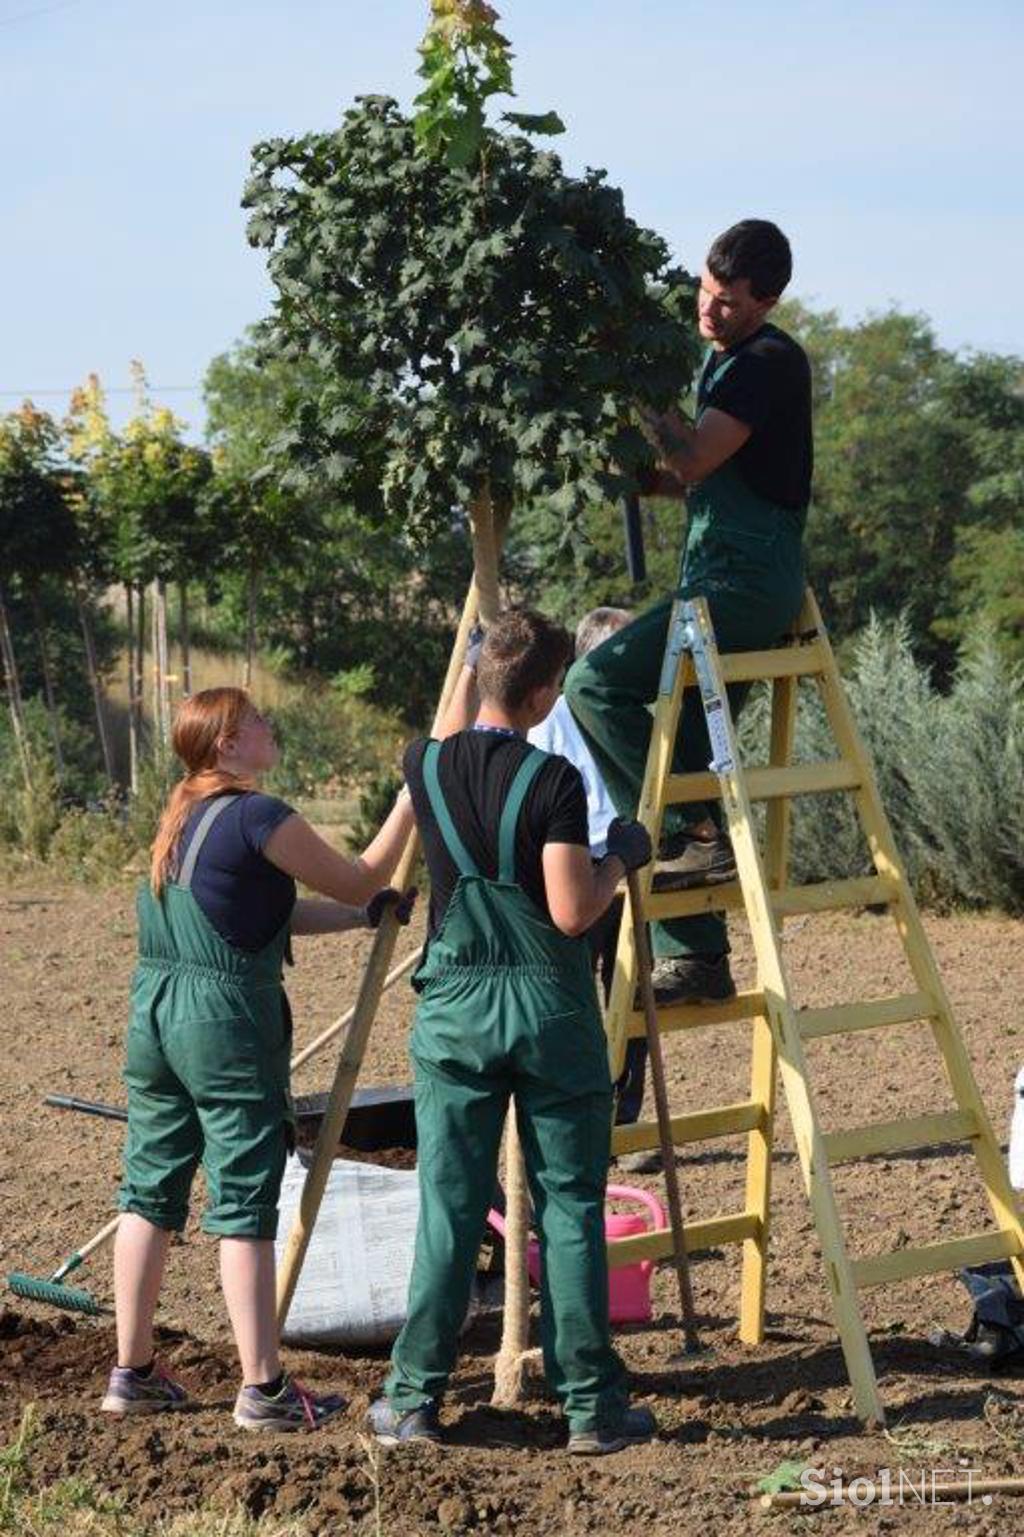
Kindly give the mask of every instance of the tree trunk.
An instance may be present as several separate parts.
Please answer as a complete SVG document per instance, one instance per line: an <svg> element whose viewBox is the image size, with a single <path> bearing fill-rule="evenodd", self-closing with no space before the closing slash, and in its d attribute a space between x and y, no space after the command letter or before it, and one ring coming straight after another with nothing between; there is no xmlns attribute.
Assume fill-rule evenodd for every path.
<svg viewBox="0 0 1024 1537"><path fill-rule="evenodd" d="M130 582L125 582L126 607L129 752L129 783L131 794L136 794L138 790L139 747L138 732L138 720L136 704L137 695L136 691L137 679L135 651L136 647L135 628L134 591Z"/></svg>
<svg viewBox="0 0 1024 1537"><path fill-rule="evenodd" d="M2 652L5 681L7 691L13 731L27 790L32 791L31 762L24 720L23 705L17 666L2 587L0 587L0 648Z"/></svg>
<svg viewBox="0 0 1024 1537"><path fill-rule="evenodd" d="M94 702L98 735L107 781L111 791L115 788L116 782L111 748L104 710L104 691L98 668L94 636L88 596L81 583L76 580L74 590L83 636L87 671Z"/></svg>
<svg viewBox="0 0 1024 1537"><path fill-rule="evenodd" d="M65 775L61 743L59 722L53 678L47 642L45 617L37 586L33 585L29 594L33 615L40 658L47 714L54 754L54 764L58 785L62 787Z"/></svg>
<svg viewBox="0 0 1024 1537"><path fill-rule="evenodd" d="M527 1260L529 1217L528 1192L514 1104L510 1104L506 1119L506 1171L505 1296L501 1345L495 1364L493 1403L508 1407L522 1399L529 1349L529 1282ZM487 627L495 621L500 611L499 570L498 553L506 519L504 510L496 518L489 490L485 487L470 507L470 522L474 561L474 577L479 596L480 620Z"/></svg>
<svg viewBox="0 0 1024 1537"><path fill-rule="evenodd" d="M171 717L167 617L166 583L163 578L157 578L154 585L155 691L156 718L158 723L158 741L161 754L166 756L170 742L170 721Z"/></svg>
<svg viewBox="0 0 1024 1537"><path fill-rule="evenodd" d="M248 603L246 647L243 686L247 691L251 688L255 646L256 624L256 602L258 582L257 569L254 561L250 566L248 582Z"/></svg>
<svg viewBox="0 0 1024 1537"><path fill-rule="evenodd" d="M179 628L182 674L182 693L185 698L190 697L192 690L190 643L189 602L188 582L183 579L178 582L179 598Z"/></svg>

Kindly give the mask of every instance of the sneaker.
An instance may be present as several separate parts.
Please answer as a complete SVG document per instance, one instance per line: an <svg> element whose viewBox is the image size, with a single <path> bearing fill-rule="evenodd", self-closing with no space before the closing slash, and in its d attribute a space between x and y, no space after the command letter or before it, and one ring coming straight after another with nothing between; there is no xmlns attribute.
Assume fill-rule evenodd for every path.
<svg viewBox="0 0 1024 1537"><path fill-rule="evenodd" d="M737 879L737 871L733 849L728 836L722 833L711 839L699 839L684 832L663 842L652 881L652 892L666 892L728 882Z"/></svg>
<svg viewBox="0 0 1024 1537"><path fill-rule="evenodd" d="M730 970L728 953L717 957L696 955L664 958L655 961L652 970L652 979L655 1001L659 1007L680 1003L708 1003L726 1000L736 995L736 988Z"/></svg>
<svg viewBox="0 0 1024 1537"><path fill-rule="evenodd" d="M265 1394L258 1386L243 1386L237 1395L233 1415L236 1425L248 1431L267 1431L286 1432L317 1429L345 1408L346 1400L339 1395L314 1395L286 1374L282 1388L274 1395Z"/></svg>
<svg viewBox="0 0 1024 1537"><path fill-rule="evenodd" d="M651 1174L661 1172L663 1168L662 1155L660 1149L642 1149L617 1156L616 1165L619 1170L632 1174Z"/></svg>
<svg viewBox="0 0 1024 1537"><path fill-rule="evenodd" d="M595 1427L570 1431L567 1449L570 1454L585 1456L604 1455L622 1450L627 1446L649 1441L657 1433L658 1427L654 1414L644 1406L638 1406L626 1410L621 1421L614 1429Z"/></svg>
<svg viewBox="0 0 1024 1537"><path fill-rule="evenodd" d="M101 1403L101 1411L116 1414L147 1414L185 1408L189 1402L186 1390L168 1375L155 1367L144 1375L130 1368L114 1367L111 1372L106 1393Z"/></svg>
<svg viewBox="0 0 1024 1537"><path fill-rule="evenodd" d="M367 1423L376 1440L384 1445L393 1446L415 1441L440 1443L442 1439L436 1400L429 1399L415 1408L402 1413L396 1411L386 1396L382 1396L371 1404L367 1416Z"/></svg>

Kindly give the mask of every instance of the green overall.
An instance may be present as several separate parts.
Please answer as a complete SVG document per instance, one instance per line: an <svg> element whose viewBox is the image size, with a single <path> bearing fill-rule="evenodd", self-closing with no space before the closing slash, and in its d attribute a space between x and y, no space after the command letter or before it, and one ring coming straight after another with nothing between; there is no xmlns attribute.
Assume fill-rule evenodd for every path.
<svg viewBox="0 0 1024 1537"><path fill-rule="evenodd" d="M214 820L234 797L227 795L208 802L176 881L166 883L158 900L146 883L138 892L139 956L133 983L124 1077L128 1090L128 1125L119 1209L139 1214L160 1228L180 1231L185 1224L192 1179L201 1160L209 1197L202 1228L217 1235L266 1239L275 1237L279 1191L294 1117L288 1089L292 1021L282 983L282 964L289 941L287 923L262 950L249 954L223 940L200 908L190 888L197 857Z"/></svg>
<svg viewBox="0 0 1024 1537"><path fill-rule="evenodd" d="M460 873L454 894L413 982L421 992L410 1048L415 1067L420 1207L407 1320L395 1345L386 1392L399 1413L441 1396L454 1363L488 1209L494 1194L500 1139L510 1096L514 1101L541 1249L541 1331L546 1375L574 1429L618 1424L627 1404L624 1370L610 1343L604 1211L612 1106L606 1047L587 941L562 934L514 880L515 827L527 789L546 756L534 748L515 775L500 821L498 880L481 876L460 839L440 789L437 767L440 743L430 742L423 757L425 789L445 845Z"/></svg>
<svg viewBox="0 0 1024 1537"><path fill-rule="evenodd" d="M676 594L706 599L720 652L767 648L780 639L799 612L804 588L802 541L805 513L769 501L752 490L733 461L727 461L689 492L686 536ZM564 692L621 817L635 816L650 743L652 702L656 700L672 602L666 598L576 662L567 675ZM654 955L720 954L729 948L723 916L715 912L651 924ZM711 755L699 693L685 691L674 772L703 771ZM663 837L709 815L720 821L718 802L710 807L697 804L669 807L664 816ZM707 359L699 397L701 405L735 360L727 356L716 363L714 352ZM737 716L750 690L749 683L728 686L731 710Z"/></svg>

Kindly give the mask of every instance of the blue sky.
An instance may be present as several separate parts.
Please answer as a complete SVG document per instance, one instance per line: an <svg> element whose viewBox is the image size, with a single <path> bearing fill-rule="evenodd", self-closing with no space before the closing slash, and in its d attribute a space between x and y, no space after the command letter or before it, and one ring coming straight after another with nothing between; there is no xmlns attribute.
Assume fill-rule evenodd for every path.
<svg viewBox="0 0 1024 1537"><path fill-rule="evenodd" d="M629 211L664 234L681 262L696 268L715 232L745 214L775 218L792 238L797 263L792 292L854 318L892 303L929 314L944 345L1024 353L1024 201L1022 195L1024 4L1021 0L776 0L774 6L745 0L497 0L514 52L520 110L559 109L569 130L557 144L570 170L599 164L625 189ZM4 228L0 253L0 409L11 409L25 389L50 410L63 411L66 397L41 393L73 385L94 369L111 390L128 386L128 360L142 358L155 392L196 427L201 424L200 382L207 362L269 308L260 256L247 247L238 200L253 141L331 126L357 92L388 92L409 105L427 0L288 0L180 0L172 7L127 0L0 0L0 118ZM122 416L129 397L111 394L113 413ZM190 387L161 397L161 386Z"/></svg>

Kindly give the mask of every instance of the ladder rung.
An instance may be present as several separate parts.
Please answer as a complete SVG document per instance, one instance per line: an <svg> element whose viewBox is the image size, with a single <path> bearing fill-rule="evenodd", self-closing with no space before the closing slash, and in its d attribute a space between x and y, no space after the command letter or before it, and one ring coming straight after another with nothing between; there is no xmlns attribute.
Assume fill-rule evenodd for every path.
<svg viewBox="0 0 1024 1537"><path fill-rule="evenodd" d="M689 890L658 893L652 892L643 903L644 916L648 919L656 920L726 909L740 909L744 906L741 888L738 882L732 881L716 885L700 887Z"/></svg>
<svg viewBox="0 0 1024 1537"><path fill-rule="evenodd" d="M753 1211L715 1217L685 1224L684 1230L686 1252L761 1238L761 1220ZM671 1227L610 1241L607 1245L609 1266L616 1267L646 1259L661 1259L671 1256L673 1249Z"/></svg>
<svg viewBox="0 0 1024 1537"><path fill-rule="evenodd" d="M742 991L726 1001L704 1004L678 1004L658 1008L657 1013L659 1029L662 1034L688 1029L749 1020L764 1016L764 995L761 990ZM644 1015L638 1011L630 1015L626 1038L644 1038L646 1034Z"/></svg>
<svg viewBox="0 0 1024 1537"><path fill-rule="evenodd" d="M879 905L890 905L899 895L896 881L880 876L822 882L798 887L786 887L770 895L775 915L782 917L800 914Z"/></svg>
<svg viewBox="0 0 1024 1537"><path fill-rule="evenodd" d="M765 1106L758 1101L744 1101L671 1117L672 1139L676 1147L720 1137L735 1135L764 1127L766 1123ZM645 1121L614 1127L612 1134L612 1150L615 1154L657 1148L661 1145L657 1121Z"/></svg>
<svg viewBox="0 0 1024 1537"><path fill-rule="evenodd" d="M804 644L747 652L720 653L719 658L722 677L726 683L798 676L811 676L823 673L825 669L824 653L818 641ZM694 685L696 680L691 657L687 656L683 662L683 680L686 687Z"/></svg>
<svg viewBox="0 0 1024 1537"><path fill-rule="evenodd" d="M934 1013L934 1003L926 993L915 993L906 995L835 1006L799 1010L796 1015L802 1039L807 1040L900 1024L929 1018Z"/></svg>
<svg viewBox="0 0 1024 1537"><path fill-rule="evenodd" d="M823 882L797 887L787 887L770 894L773 910L779 917L877 905L889 905L898 895L897 883L887 878L876 876ZM740 909L744 906L740 883L734 881L689 890L651 893L644 903L644 916L650 920L662 920L704 912Z"/></svg>
<svg viewBox="0 0 1024 1537"><path fill-rule="evenodd" d="M1015 1256L1021 1254L1021 1244L1016 1234L1010 1230L999 1231L967 1236L853 1261L852 1267L855 1284L859 1287L867 1287L927 1274L955 1271L963 1266L979 1264Z"/></svg>
<svg viewBox="0 0 1024 1537"><path fill-rule="evenodd" d="M744 778L749 798L754 802L806 794L825 793L858 788L860 781L855 765L841 760L791 765L780 767L762 766L745 770ZM664 804L704 801L721 796L720 777L710 772L670 775L666 780Z"/></svg>
<svg viewBox="0 0 1024 1537"><path fill-rule="evenodd" d="M976 1118L971 1111L959 1111L879 1123L823 1135L825 1149L830 1165L871 1156L968 1140L979 1135Z"/></svg>

